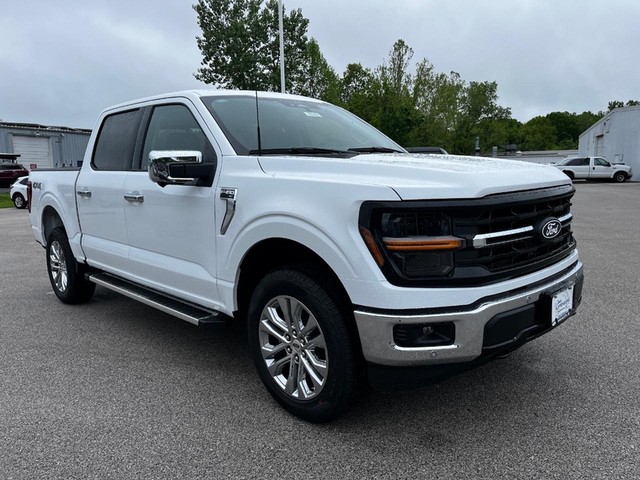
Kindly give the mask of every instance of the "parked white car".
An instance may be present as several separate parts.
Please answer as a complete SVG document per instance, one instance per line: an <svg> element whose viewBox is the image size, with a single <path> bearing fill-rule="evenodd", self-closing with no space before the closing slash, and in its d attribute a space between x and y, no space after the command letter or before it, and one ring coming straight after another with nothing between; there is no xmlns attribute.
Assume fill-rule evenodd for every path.
<svg viewBox="0 0 640 480"><path fill-rule="evenodd" d="M587 180L608 179L621 183L631 178L632 174L631 167L623 164L611 164L601 157L594 157L570 157L552 165L560 169L571 179L583 179Z"/></svg>
<svg viewBox="0 0 640 480"><path fill-rule="evenodd" d="M23 209L27 207L27 183L29 178L28 176L24 176L18 178L15 183L11 185L10 196L16 208Z"/></svg>

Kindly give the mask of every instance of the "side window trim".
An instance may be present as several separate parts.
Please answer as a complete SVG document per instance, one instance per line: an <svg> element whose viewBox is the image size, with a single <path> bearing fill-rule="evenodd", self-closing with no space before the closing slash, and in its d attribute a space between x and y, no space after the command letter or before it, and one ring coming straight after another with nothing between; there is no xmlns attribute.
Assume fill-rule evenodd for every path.
<svg viewBox="0 0 640 480"><path fill-rule="evenodd" d="M142 155L146 138L146 134L155 105L153 106L147 106L143 107L143 111L136 139L133 156L132 171L143 171L141 166L142 162Z"/></svg>

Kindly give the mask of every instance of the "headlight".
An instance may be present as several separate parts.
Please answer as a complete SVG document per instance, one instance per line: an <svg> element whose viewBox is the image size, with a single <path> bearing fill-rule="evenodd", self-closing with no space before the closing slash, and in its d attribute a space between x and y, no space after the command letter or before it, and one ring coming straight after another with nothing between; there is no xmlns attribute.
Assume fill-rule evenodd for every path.
<svg viewBox="0 0 640 480"><path fill-rule="evenodd" d="M395 211L371 211L368 225L372 231L361 226L360 230L366 243L379 266L385 271L405 279L415 279L446 276L451 273L454 267L454 255L453 251L463 246L463 240L452 235L451 218L443 213L431 211L409 211L405 209L399 209Z"/></svg>

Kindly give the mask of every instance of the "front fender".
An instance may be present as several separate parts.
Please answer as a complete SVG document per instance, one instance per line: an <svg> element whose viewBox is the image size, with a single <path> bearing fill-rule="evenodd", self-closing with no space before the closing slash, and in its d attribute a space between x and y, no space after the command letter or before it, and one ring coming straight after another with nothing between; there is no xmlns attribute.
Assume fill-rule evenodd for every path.
<svg viewBox="0 0 640 480"><path fill-rule="evenodd" d="M237 309L237 294L236 290L241 263L252 247L265 240L280 238L295 242L309 249L322 258L340 279L375 278L383 278L380 270L375 264L357 230L357 222L351 227L332 234L300 217L289 215L280 214L276 215L265 215L245 224L232 241L224 236L218 237L218 279L222 303L233 310Z"/></svg>

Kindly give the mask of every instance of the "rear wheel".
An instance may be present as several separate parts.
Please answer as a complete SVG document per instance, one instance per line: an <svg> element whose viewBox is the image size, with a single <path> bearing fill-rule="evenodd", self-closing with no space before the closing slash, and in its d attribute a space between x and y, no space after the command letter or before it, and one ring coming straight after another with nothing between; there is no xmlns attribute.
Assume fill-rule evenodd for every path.
<svg viewBox="0 0 640 480"><path fill-rule="evenodd" d="M46 249L47 265L50 282L57 297L64 303L73 304L83 303L89 300L92 296L95 290L96 285L90 282L85 279L81 268L76 261L70 246L64 229L59 227L52 230L49 235Z"/></svg>
<svg viewBox="0 0 640 480"><path fill-rule="evenodd" d="M332 288L315 279L313 275L305 271L292 268L284 268L267 274L257 286L250 302L248 316L248 330L250 351L261 379L272 396L288 411L299 417L312 422L326 422L339 416L351 403L355 397L360 373L354 346L347 324L349 314L346 308L340 306L335 293Z"/></svg>
<svg viewBox="0 0 640 480"><path fill-rule="evenodd" d="M627 177L625 173L623 172L616 172L614 175L614 181L620 183L622 183L626 181Z"/></svg>
<svg viewBox="0 0 640 480"><path fill-rule="evenodd" d="M19 193L18 193L14 195L13 200L14 206L19 209L24 209L27 205L27 204L23 196Z"/></svg>

